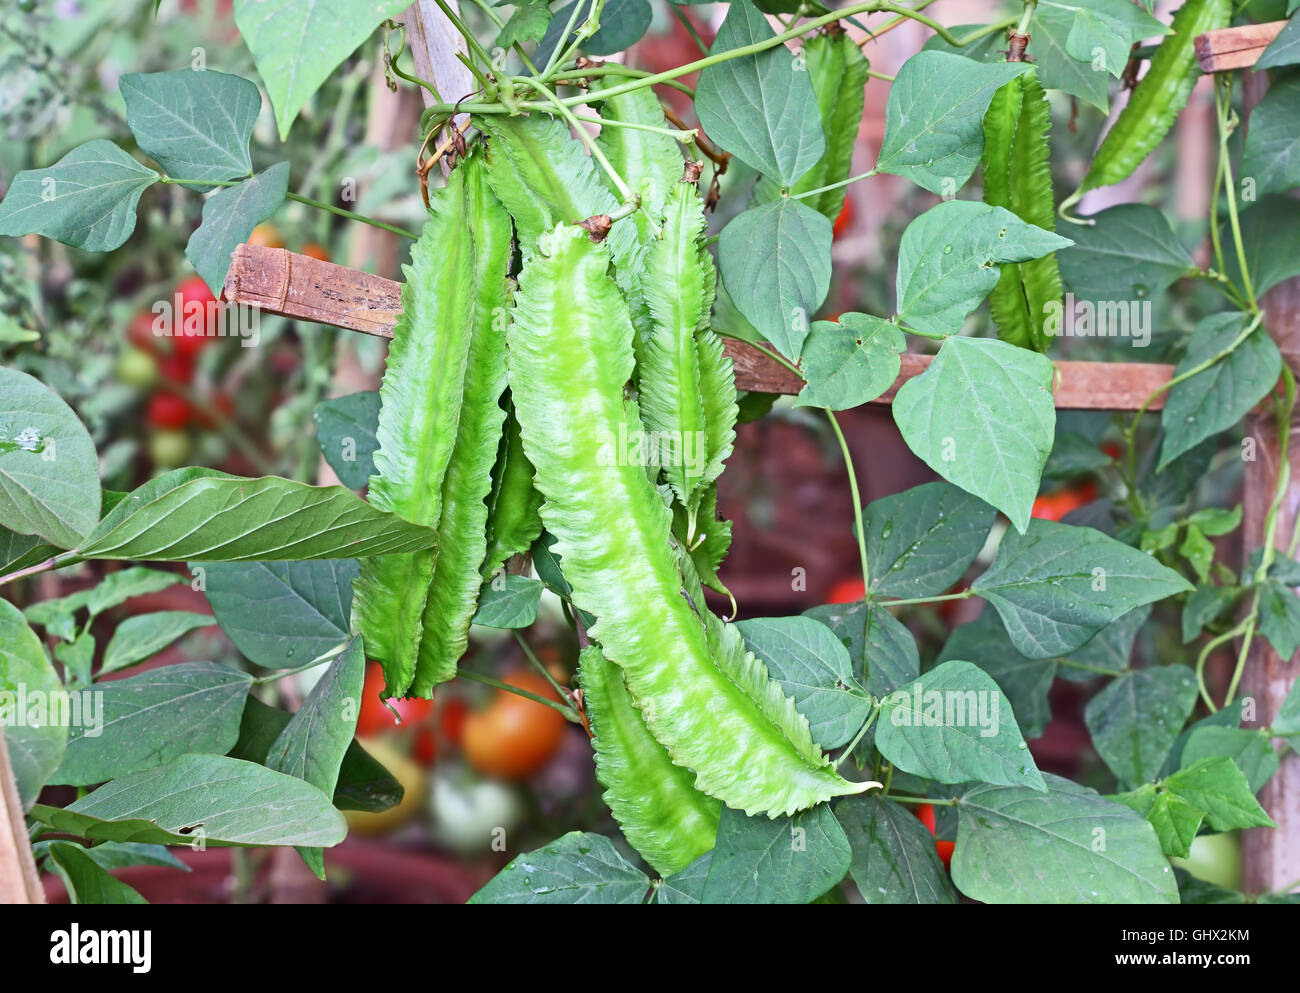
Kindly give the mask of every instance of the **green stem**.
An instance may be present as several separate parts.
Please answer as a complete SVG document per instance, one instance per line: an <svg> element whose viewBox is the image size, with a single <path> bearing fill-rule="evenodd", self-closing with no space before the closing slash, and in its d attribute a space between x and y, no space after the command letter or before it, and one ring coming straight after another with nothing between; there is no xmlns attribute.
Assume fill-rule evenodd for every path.
<svg viewBox="0 0 1300 993"><path fill-rule="evenodd" d="M440 9L443 13L465 40L469 50L481 60L483 65L490 68L492 64L491 57L483 48L473 33L465 25L456 12L443 0L435 0Z"/></svg>
<svg viewBox="0 0 1300 993"><path fill-rule="evenodd" d="M63 552L34 565L0 576L0 586L33 575L59 568L76 560L77 556L71 552Z"/></svg>
<svg viewBox="0 0 1300 993"><path fill-rule="evenodd" d="M411 240L418 240L419 235L402 228L340 208L328 203L310 198L293 192L288 192L287 198L352 220L361 222Z"/></svg>
<svg viewBox="0 0 1300 993"><path fill-rule="evenodd" d="M609 161L597 143L593 141L587 131L583 128L571 109L567 106L553 93L539 81L528 77L520 77L521 81L533 88L551 103L562 117L571 124L590 154L598 163L614 184L623 202L632 202L638 199L621 176Z"/></svg>
<svg viewBox="0 0 1300 993"><path fill-rule="evenodd" d="M541 80L549 80L562 54L568 49L563 43L573 32L574 25L583 8L583 1L579 0L575 4L564 31L560 36L561 41L557 43L541 74ZM592 0L593 7L597 0Z"/></svg>
<svg viewBox="0 0 1300 993"><path fill-rule="evenodd" d="M798 200L815 196L847 186L859 181L877 176L879 171L875 168L865 172L848 178L844 180L811 190L789 195L788 199Z"/></svg>
<svg viewBox="0 0 1300 993"><path fill-rule="evenodd" d="M490 676L482 675L466 669L459 669L457 676L517 695L547 706L560 712L571 722L580 724L581 720L577 712L570 707L515 686Z"/></svg>
<svg viewBox="0 0 1300 993"><path fill-rule="evenodd" d="M973 588L958 593L926 597L880 601L882 606L889 607L908 606L966 599L976 594Z"/></svg>
<svg viewBox="0 0 1300 993"><path fill-rule="evenodd" d="M638 69L617 63L606 63L605 65L572 71L573 77L584 79L604 77L609 75L624 76L636 79L643 79L653 75L649 71ZM687 95L694 99L695 93L694 89L676 80L672 80L661 83ZM604 93L588 93L587 103L593 103L603 99ZM569 80L561 73L553 82L557 85L569 85Z"/></svg>
<svg viewBox="0 0 1300 993"><path fill-rule="evenodd" d="M512 629L512 634L528 660L549 683L561 699L567 699L570 694L554 678L547 667L541 662L522 636L519 631Z"/></svg>
<svg viewBox="0 0 1300 993"><path fill-rule="evenodd" d="M838 442L845 465L848 478L853 505L856 535L864 587L869 599L870 574L865 539L865 531L862 514L862 502L849 446L833 412L828 408L823 408Z"/></svg>
<svg viewBox="0 0 1300 993"><path fill-rule="evenodd" d="M1016 28L1016 34L1025 35L1029 33L1030 25L1035 12L1038 0L1025 0L1023 9Z"/></svg>
<svg viewBox="0 0 1300 993"><path fill-rule="evenodd" d="M921 804L929 804L935 806L956 806L956 800L952 799L939 799L927 797L920 797L897 795L890 795L889 799L898 803Z"/></svg>
<svg viewBox="0 0 1300 993"><path fill-rule="evenodd" d="M578 115L574 115L574 119L578 121L600 125L604 127L622 128L643 131L669 137L683 144L689 144L693 143L698 133L695 129L687 130L659 127L636 122L624 121Z"/></svg>
<svg viewBox="0 0 1300 993"><path fill-rule="evenodd" d="M1117 676L1129 671L1128 669L1120 670L1107 669L1099 666L1092 666L1065 658L1058 658L1056 661L1058 665L1076 669L1082 671L1107 676Z"/></svg>
<svg viewBox="0 0 1300 993"><path fill-rule="evenodd" d="M1251 312L1258 315L1259 307L1248 267L1237 207L1233 173L1227 145L1231 131L1228 118L1231 87L1231 76L1225 76L1216 88L1216 99L1222 91L1223 97L1215 100L1218 116L1221 161L1223 166L1225 190L1231 229L1243 286Z"/></svg>
<svg viewBox="0 0 1300 993"><path fill-rule="evenodd" d="M334 659L344 652L351 642L344 643L301 665L293 668L278 670L265 676L255 678L251 681L253 685L266 685L297 674L319 666Z"/></svg>
<svg viewBox="0 0 1300 993"><path fill-rule="evenodd" d="M848 744L835 763L836 769L851 756L877 718L881 709L879 703L877 702L859 731Z"/></svg>
<svg viewBox="0 0 1300 993"><path fill-rule="evenodd" d="M686 29L702 53L708 55L708 47L700 35L693 23L680 8L678 4L669 2L669 8L679 21Z"/></svg>
<svg viewBox="0 0 1300 993"><path fill-rule="evenodd" d="M406 27L404 23L400 23L401 31L401 44L397 52L389 58L388 66L393 75L406 81L422 87L431 94L435 102L442 102L442 97L437 88L433 83L411 74L406 73L399 65L399 61L406 48Z"/></svg>

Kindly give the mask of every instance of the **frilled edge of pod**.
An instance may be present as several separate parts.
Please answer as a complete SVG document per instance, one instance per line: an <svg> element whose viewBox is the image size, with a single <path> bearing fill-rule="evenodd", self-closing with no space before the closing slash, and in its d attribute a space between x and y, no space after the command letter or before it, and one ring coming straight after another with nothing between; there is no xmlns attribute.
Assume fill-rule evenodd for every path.
<svg viewBox="0 0 1300 993"><path fill-rule="evenodd" d="M654 869L665 877L681 869L714 846L722 804L695 789L693 773L673 764L666 750L649 732L624 683L622 669L605 658L598 646L588 646L581 651L579 674L584 709L590 721L597 779L604 788L603 798L628 841Z"/></svg>
<svg viewBox="0 0 1300 993"><path fill-rule="evenodd" d="M480 572L484 580L490 579L510 557L527 551L541 534L542 524L539 511L542 500L534 485L534 468L525 453L513 404L507 391L505 429L493 471L492 486L488 499L487 550Z"/></svg>
<svg viewBox="0 0 1300 993"><path fill-rule="evenodd" d="M508 270L512 251L511 220L486 184L480 155L473 154L455 170L462 173L476 245L473 285L477 293L454 448L442 482L442 508L438 525L439 549L426 598L417 665L410 693L427 699L438 684L455 677L457 664L468 645L469 628L477 606L482 562L487 552L487 504L505 413L499 402L506 387L506 330L509 300Z"/></svg>
<svg viewBox="0 0 1300 993"><path fill-rule="evenodd" d="M641 431L640 412L624 390L632 375L632 325L620 293L609 278L610 255L604 246L592 244L582 232L561 226L544 238L521 274L509 336L510 378L525 447L544 498L541 515L562 560L575 605L598 618L590 634L623 669L627 685L650 730L676 764L696 773L696 788L750 814L788 815L839 795L861 792L866 786L845 781L813 741L807 722L738 636L686 592L680 563L671 545L671 513L642 467L600 455L622 431L625 438Z"/></svg>
<svg viewBox="0 0 1300 993"><path fill-rule="evenodd" d="M382 382L375 468L367 493L371 504L418 524L436 527L442 515L442 484L454 448L477 304L475 281L475 232L463 174L459 169L449 176L448 185L431 196L431 214L412 250L410 265L405 266L402 305ZM415 674L426 597L438 553L432 551L363 558L353 588L353 627L362 637L368 657L383 665L387 695L405 696Z"/></svg>

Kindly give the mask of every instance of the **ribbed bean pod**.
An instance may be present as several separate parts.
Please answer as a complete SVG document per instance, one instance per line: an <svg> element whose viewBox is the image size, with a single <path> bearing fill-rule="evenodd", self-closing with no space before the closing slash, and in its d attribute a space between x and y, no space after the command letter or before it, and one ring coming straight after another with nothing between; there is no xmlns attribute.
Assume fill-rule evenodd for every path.
<svg viewBox="0 0 1300 993"><path fill-rule="evenodd" d="M1035 74L1027 73L1004 85L995 95L984 120L985 143L983 162L984 202L1009 209L1026 222L1054 232L1056 222L1051 173L1049 135L1051 124L1050 104ZM1024 263L1002 263L1000 278L988 300L999 338L1022 347L1044 351L1051 340L1045 332L1045 305L1060 302L1063 291L1055 253Z"/></svg>
<svg viewBox="0 0 1300 993"><path fill-rule="evenodd" d="M487 185L481 156L472 155L455 170L463 174L475 242L473 285L477 294L454 447L442 485L442 509L438 524L439 548L426 600L417 666L410 693L430 697L435 686L455 676L457 663L467 647L469 626L476 609L481 580L480 572L488 547L486 532L488 509L485 500L492 488L492 474L506 413L499 402L506 387L506 326L508 322L509 286L507 275L512 249L512 231L509 217Z"/></svg>
<svg viewBox="0 0 1300 993"><path fill-rule="evenodd" d="M599 646L588 646L581 651L579 676L585 711L591 723L597 779L605 789L603 797L628 841L655 870L667 877L713 847L722 804L695 789L693 773L673 764L666 750L649 732L624 683L622 669L604 658Z"/></svg>
<svg viewBox="0 0 1300 993"><path fill-rule="evenodd" d="M555 540L576 605L598 618L590 634L624 670L626 683L652 734L667 750L673 762L696 773L696 788L748 813L788 814L864 787L842 779L812 739L808 723L744 645L739 633L683 594L683 570L671 542L671 513L642 466L597 457L621 431L628 437L642 431L638 405L624 392L633 372L632 327L625 302L610 278L610 252L578 230L561 225L545 238L521 275L508 337L510 380L526 452L536 468L536 485L543 495L542 520Z"/></svg>
<svg viewBox="0 0 1300 993"><path fill-rule="evenodd" d="M1172 33L1162 40L1146 74L1134 89L1129 101L1104 139L1079 190L1067 203L1074 201L1084 192L1123 181L1159 145L1185 105L1200 74L1195 52L1195 39L1201 33L1226 27L1232 14L1232 0L1189 0L1176 12L1171 25Z"/></svg>

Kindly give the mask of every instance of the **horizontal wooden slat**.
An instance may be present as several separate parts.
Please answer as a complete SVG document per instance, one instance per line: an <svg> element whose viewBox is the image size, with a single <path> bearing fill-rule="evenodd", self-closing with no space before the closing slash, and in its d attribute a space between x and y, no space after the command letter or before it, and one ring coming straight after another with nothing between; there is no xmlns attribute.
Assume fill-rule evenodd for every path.
<svg viewBox="0 0 1300 993"><path fill-rule="evenodd" d="M242 245L234 253L223 297L232 303L259 307L263 312L318 322L391 339L401 304L401 283L280 249ZM1162 364L1058 361L1054 395L1057 409L1104 410L1136 410L1151 393L1172 377L1172 366ZM750 344L726 338L725 347L734 364L738 389L792 395L801 390L803 380ZM873 402L888 404L905 382L924 371L932 357L904 353L900 375L893 386ZM1162 409L1163 395L1151 403L1150 410Z"/></svg>
<svg viewBox="0 0 1300 993"><path fill-rule="evenodd" d="M1277 37L1288 21L1282 20L1221 29L1200 34L1195 41L1195 52L1202 71L1208 73L1223 72L1254 66L1265 50Z"/></svg>

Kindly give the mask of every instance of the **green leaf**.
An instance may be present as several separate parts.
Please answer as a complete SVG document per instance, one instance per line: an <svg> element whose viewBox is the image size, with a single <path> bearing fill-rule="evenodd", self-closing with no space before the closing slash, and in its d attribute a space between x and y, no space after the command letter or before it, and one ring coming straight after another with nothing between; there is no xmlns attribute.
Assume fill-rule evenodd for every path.
<svg viewBox="0 0 1300 993"><path fill-rule="evenodd" d="M501 574L482 586L478 608L472 623L487 627L505 629L516 629L528 627L535 622L544 584L539 580L511 574Z"/></svg>
<svg viewBox="0 0 1300 993"><path fill-rule="evenodd" d="M366 660L360 639L355 637L330 666L269 749L266 760L266 767L306 781L328 796L333 796L339 780L340 767L352 742L357 720L357 706L362 696Z"/></svg>
<svg viewBox="0 0 1300 993"><path fill-rule="evenodd" d="M54 656L64 667L65 680L70 684L82 684L90 682L96 646L96 638L88 631L80 633L71 643L59 641L54 647Z"/></svg>
<svg viewBox="0 0 1300 993"><path fill-rule="evenodd" d="M0 600L0 731L4 737L21 804L29 808L63 759L68 737L67 724L48 720L48 705L62 690L62 686L38 639L17 608L6 600Z"/></svg>
<svg viewBox="0 0 1300 993"><path fill-rule="evenodd" d="M135 597L162 591L183 581L184 577L177 573L138 566L132 566L111 573L89 592L85 604L92 618Z"/></svg>
<svg viewBox="0 0 1300 993"><path fill-rule="evenodd" d="M109 842L103 842L91 848L83 849L84 853L97 864L107 870L137 866L154 866L175 869L182 872L192 872L191 868L175 856L163 845ZM33 845L34 850L39 858L40 851Z"/></svg>
<svg viewBox="0 0 1300 993"><path fill-rule="evenodd" d="M1262 729L1205 726L1192 728L1180 758L1180 767L1188 767L1207 757L1221 755L1232 759L1245 775L1252 793L1257 793L1278 769L1280 761L1270 742L1269 735Z"/></svg>
<svg viewBox="0 0 1300 993"><path fill-rule="evenodd" d="M837 805L835 815L850 842L852 857L849 871L864 901L869 905L892 904L952 904L957 902L957 895L936 853L934 838L912 812L883 797L868 795L846 798Z"/></svg>
<svg viewBox="0 0 1300 993"><path fill-rule="evenodd" d="M1091 59L1079 61L1070 54L1070 36L1076 22L1072 12L1042 4L1037 9L1031 25L1032 49L1042 84L1045 88L1061 90L1090 104L1106 114L1109 108L1108 85L1108 73L1094 70Z"/></svg>
<svg viewBox="0 0 1300 993"><path fill-rule="evenodd" d="M274 845L333 846L345 838L346 824L325 795L307 783L248 762L217 755L185 755L162 766L122 776L62 809L37 804L31 816L55 830L92 840L188 845L200 840L211 846L257 846Z"/></svg>
<svg viewBox="0 0 1300 993"><path fill-rule="evenodd" d="M1206 811L1206 823L1216 831L1255 827L1277 827L1255 798L1245 775L1232 759L1221 755L1203 758L1164 779L1161 786L1188 802Z"/></svg>
<svg viewBox="0 0 1300 993"><path fill-rule="evenodd" d="M1215 553L1214 546L1199 528L1189 522L1182 544L1179 548L1179 553L1189 561L1199 581L1203 583L1207 581Z"/></svg>
<svg viewBox="0 0 1300 993"><path fill-rule="evenodd" d="M815 165L826 150L817 98L808 72L796 69L793 54L781 44L763 51L726 60L703 69L696 88L695 111L706 134L714 142L757 171L789 187ZM749 3L731 4L710 50L711 55L759 43L775 36L764 15Z"/></svg>
<svg viewBox="0 0 1300 993"><path fill-rule="evenodd" d="M237 28L251 52L272 103L281 141L285 139L296 116L333 70L373 33L382 20L397 16L410 5L402 0L291 0L235 0L234 13Z"/></svg>
<svg viewBox="0 0 1300 993"><path fill-rule="evenodd" d="M1080 300L1096 302L1118 300L1126 301L1151 299L1195 269L1195 263L1175 234L1167 216L1156 208L1140 204L1123 204L1105 209L1089 218L1091 225L1073 225L1070 232L1075 244L1058 255L1063 282Z"/></svg>
<svg viewBox="0 0 1300 993"><path fill-rule="evenodd" d="M499 7L511 4L515 9L494 42L494 46L509 50L513 44L540 40L545 34L552 16L549 7L549 0L521 0L517 3L513 3L509 0L501 0L493 6Z"/></svg>
<svg viewBox="0 0 1300 993"><path fill-rule="evenodd" d="M786 199L745 210L722 230L719 243L719 257L722 280L735 306L765 340L791 361L798 359L809 330L809 318L825 300L830 281L832 225L826 217L796 201ZM733 9L744 9L738 3Z"/></svg>
<svg viewBox="0 0 1300 993"><path fill-rule="evenodd" d="M265 668L290 668L320 656L348 639L350 631L351 584L359 572L355 560L336 559L311 562L191 563L191 571L204 577L204 591L218 624L245 657Z"/></svg>
<svg viewBox="0 0 1300 993"><path fill-rule="evenodd" d="M964 895L988 903L1062 904L1067 903L1178 903L1178 888L1151 824L1136 812L1069 781L1048 774L1046 795L1022 787L978 786L958 799L959 829L951 867L953 881Z"/></svg>
<svg viewBox="0 0 1300 993"><path fill-rule="evenodd" d="M713 856L712 850L698 857L689 865L664 879L656 891L655 904L670 905L697 905L701 903L704 885L707 879Z"/></svg>
<svg viewBox="0 0 1300 993"><path fill-rule="evenodd" d="M995 610L986 607L977 619L954 628L939 653L936 662L952 660L971 660L991 677L1009 702L1024 737L1030 739L1042 736L1052 715L1047 696L1058 666L1057 659L1028 659L1015 650Z"/></svg>
<svg viewBox="0 0 1300 993"><path fill-rule="evenodd" d="M254 228L273 214L284 201L288 190L290 164L286 161L277 163L236 186L222 189L207 198L203 206L201 225L191 234L184 253L216 297L222 294L233 251L248 240Z"/></svg>
<svg viewBox="0 0 1300 993"><path fill-rule="evenodd" d="M1300 648L1300 599L1292 589L1270 578L1259 586L1259 633L1267 639L1281 658L1290 660Z"/></svg>
<svg viewBox="0 0 1300 993"><path fill-rule="evenodd" d="M1182 640L1185 645L1197 638L1205 627L1219 618L1235 601L1240 592L1239 588L1231 586L1223 587L1204 585L1197 585L1184 604L1181 620Z"/></svg>
<svg viewBox="0 0 1300 993"><path fill-rule="evenodd" d="M8 314L0 313L0 346L25 344L40 340L40 333L24 326L15 318Z"/></svg>
<svg viewBox="0 0 1300 993"><path fill-rule="evenodd" d="M1300 201L1288 196L1275 194L1261 197L1253 207L1241 214L1239 221L1248 269L1257 296L1263 294L1276 285L1300 273ZM1227 251L1224 265L1225 273L1237 286L1242 283L1236 252ZM1226 218L1220 228L1225 245L1233 244L1230 223Z"/></svg>
<svg viewBox="0 0 1300 993"><path fill-rule="evenodd" d="M261 108L261 96L255 84L240 77L216 71L186 69L164 72L123 74L118 84L126 106L127 123L141 149L157 161L170 176L187 180L227 181L249 175L252 170L249 142ZM204 192L212 187L194 185L190 188Z"/></svg>
<svg viewBox="0 0 1300 993"><path fill-rule="evenodd" d="M1135 608L1193 588L1189 582L1150 557L1095 530L1034 519L1024 536L1009 530L1004 537L992 567L972 585L976 594L984 597L997 609L1017 650L1031 658L1055 657L1075 651L1107 624Z"/></svg>
<svg viewBox="0 0 1300 993"><path fill-rule="evenodd" d="M1085 711L1085 721L1097 752L1123 785L1136 785L1156 779L1174 742L1193 709L1197 698L1196 680L1191 669L1181 664L1133 670L1116 678L1090 701Z"/></svg>
<svg viewBox="0 0 1300 993"><path fill-rule="evenodd" d="M882 755L901 770L946 783L977 781L1044 789L1043 780L1014 721L1010 705L994 681L976 665L964 660L949 660L883 699L875 733L875 745Z"/></svg>
<svg viewBox="0 0 1300 993"><path fill-rule="evenodd" d="M1232 509L1212 507L1204 508L1195 512L1189 516L1188 523L1198 528L1203 534L1211 536L1222 536L1235 530L1241 523L1243 510L1242 505L1238 504Z"/></svg>
<svg viewBox="0 0 1300 993"><path fill-rule="evenodd" d="M40 538L34 535L19 534L7 528L0 526L0 572L7 573L29 567L57 554L60 549L46 543Z"/></svg>
<svg viewBox="0 0 1300 993"><path fill-rule="evenodd" d="M57 842L49 846L49 854L59 875L65 883L70 901L74 904L147 904L146 900L133 888L111 876L106 870L90 857L82 847L66 842Z"/></svg>
<svg viewBox="0 0 1300 993"><path fill-rule="evenodd" d="M627 862L608 839L599 835L574 831L564 835L539 850L518 856L469 900L470 904L640 904L644 901L651 882L646 875Z"/></svg>
<svg viewBox="0 0 1300 993"><path fill-rule="evenodd" d="M210 615L185 611L162 611L128 617L115 630L106 648L100 674L127 668L150 657L193 629L214 625L214 619Z"/></svg>
<svg viewBox="0 0 1300 993"><path fill-rule="evenodd" d="M834 222L843 210L847 186L834 186L848 179L863 113L869 65L856 40L844 31L832 34L816 34L803 42L802 59L817 98L825 151L816 164L789 189L789 195L813 194L804 198L806 203ZM760 202L774 200L782 195L780 183L763 177L755 190L755 198Z"/></svg>
<svg viewBox="0 0 1300 993"><path fill-rule="evenodd" d="M701 903L728 904L805 904L817 898L841 880L850 868L851 852L848 837L825 803L789 818L748 817L732 808L723 808L716 845L701 896Z"/></svg>
<svg viewBox="0 0 1300 993"><path fill-rule="evenodd" d="M1300 119L1297 115L1297 101L1300 97L1300 80L1291 74L1275 81L1252 111L1243 149L1239 182L1254 182L1257 195L1285 192L1300 184Z"/></svg>
<svg viewBox="0 0 1300 993"><path fill-rule="evenodd" d="M134 230L136 206L143 191L159 179L159 174L142 165L107 139L96 139L72 150L51 167L20 172L13 179L0 206L0 235L22 235L37 233L85 251L111 251L124 243Z"/></svg>
<svg viewBox="0 0 1300 993"><path fill-rule="evenodd" d="M909 630L879 604L858 601L851 604L828 604L809 609L805 615L827 626L849 652L855 679L875 697L881 697L919 676L920 666L916 644Z"/></svg>
<svg viewBox="0 0 1300 993"><path fill-rule="evenodd" d="M863 511L871 593L906 598L934 596L945 593L961 577L983 547L997 514L992 507L958 487L942 482L931 482L872 502Z"/></svg>
<svg viewBox="0 0 1300 993"><path fill-rule="evenodd" d="M1139 41L1168 34L1169 28L1140 7L1127 0L1088 0L1087 4L1044 0L1038 11L1051 18L1054 13L1064 25L1066 18L1072 18L1065 44L1067 53L1075 60L1106 71L1116 78L1121 76L1129 59L1132 46Z"/></svg>
<svg viewBox="0 0 1300 993"><path fill-rule="evenodd" d="M317 404L313 414L320 451L343 485L355 490L364 489L374 471L373 454L378 447L377 434L380 405L379 391L362 391L344 396L325 400Z"/></svg>
<svg viewBox="0 0 1300 993"><path fill-rule="evenodd" d="M1031 69L1029 63L983 63L958 55L936 51L922 51L905 61L890 89L886 114L885 134L876 170L903 176L940 196L953 196L966 183L979 163L983 149L982 119L995 92L1011 79Z"/></svg>
<svg viewBox="0 0 1300 993"><path fill-rule="evenodd" d="M769 673L794 701L797 708L808 719L814 740L824 749L836 748L847 743L861 727L870 712L872 699L855 677L849 652L826 625L808 617L759 618L741 621L737 625L749 648L767 667Z"/></svg>
<svg viewBox="0 0 1300 993"><path fill-rule="evenodd" d="M1191 846L1206 813L1174 793L1157 789L1153 784L1146 784L1137 790L1111 797L1146 817L1153 826L1165 854L1173 857L1186 858L1190 853Z"/></svg>
<svg viewBox="0 0 1300 993"><path fill-rule="evenodd" d="M608 0L600 12L600 28L578 47L583 52L594 55L614 54L631 47L643 36L650 25L652 16L650 5L644 0ZM573 0L552 14L547 28L532 56L532 60L539 69L543 68L560 41L579 0ZM591 5L583 0L583 9L574 24L575 30L563 39L563 47L568 47L575 39L577 30L591 13Z"/></svg>
<svg viewBox="0 0 1300 993"><path fill-rule="evenodd" d="M202 475L179 469L143 485L107 515L76 551L83 558L143 559L198 562L346 558L388 554L430 547L437 542L435 532L370 506L342 487L316 487L277 477L243 478L208 471Z"/></svg>
<svg viewBox="0 0 1300 993"><path fill-rule="evenodd" d="M1151 606L1145 605L1123 615L1105 626L1098 634L1070 653L1061 668L1061 675L1071 681L1086 682L1106 673L1119 674L1128 669L1133 652L1134 642L1139 631L1151 616Z"/></svg>
<svg viewBox="0 0 1300 993"><path fill-rule="evenodd" d="M36 535L61 548L71 548L97 524L100 510L100 489L95 444L74 411L59 396L30 375L0 367L0 477L0 524L22 535Z"/></svg>
<svg viewBox="0 0 1300 993"><path fill-rule="evenodd" d="M1020 262L1039 258L1072 245L1072 241L1023 221L1005 208L970 201L950 200L933 207L908 225L899 244L896 289L899 316L905 324L922 331L944 334L956 334L966 316L986 298L1000 278L995 263Z"/></svg>
<svg viewBox="0 0 1300 993"><path fill-rule="evenodd" d="M1265 50L1253 67L1254 72L1296 64L1300 61L1300 19L1292 17Z"/></svg>
<svg viewBox="0 0 1300 993"><path fill-rule="evenodd" d="M1206 438L1232 427L1273 388L1281 371L1281 354L1263 327L1257 327L1225 357L1205 369L1176 384L1169 391L1161 418L1165 433L1157 472L1163 471L1173 459L1187 451ZM1184 375L1231 346L1245 328L1249 316L1239 311L1211 315L1199 322L1192 334L1187 353L1175 368L1175 377Z"/></svg>
<svg viewBox="0 0 1300 993"><path fill-rule="evenodd" d="M202 661L178 664L144 672L133 677L96 684L94 691L82 691L83 711L91 706L88 694L94 692L97 721L86 719L72 728L63 762L51 778L51 783L80 786L90 785L159 766L188 753L226 754L237 741L244 703L253 682L249 674L211 662Z"/></svg>
<svg viewBox="0 0 1300 993"><path fill-rule="evenodd" d="M1021 533L1028 525L1033 502L1037 495L1042 471L1052 446L1056 412L1051 392L1054 369L1047 357L998 341L950 336L925 372L904 384L893 402L893 415L908 446L939 475L1006 513Z"/></svg>
<svg viewBox="0 0 1300 993"><path fill-rule="evenodd" d="M401 802L405 791L399 782L354 739L344 755L333 797L334 806L341 810L360 810L377 812L389 809ZM251 696L247 700L241 722L240 737L229 756L265 766L271 749L293 717L289 713L267 705Z"/></svg>
<svg viewBox="0 0 1300 993"><path fill-rule="evenodd" d="M1287 737L1300 734L1300 679L1293 684L1271 724L1270 729L1274 735Z"/></svg>
<svg viewBox="0 0 1300 993"><path fill-rule="evenodd" d="M840 316L837 322L823 321L814 322L802 349L801 371L807 383L794 402L796 406L814 406L843 411L867 403L883 394L896 381L901 365L900 353L906 350L906 337L896 325L868 314L848 313Z"/></svg>

